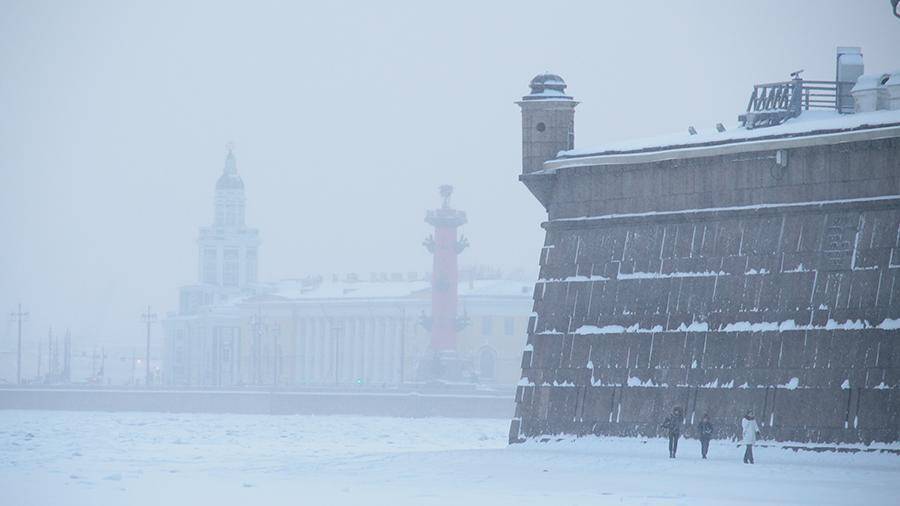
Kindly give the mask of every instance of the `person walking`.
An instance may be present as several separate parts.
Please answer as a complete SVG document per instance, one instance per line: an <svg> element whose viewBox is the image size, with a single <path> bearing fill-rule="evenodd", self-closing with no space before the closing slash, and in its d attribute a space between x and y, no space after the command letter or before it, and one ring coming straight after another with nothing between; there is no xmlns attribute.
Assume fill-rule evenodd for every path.
<svg viewBox="0 0 900 506"><path fill-rule="evenodd" d="M752 450L759 434L759 427L753 413L753 409L747 411L741 422L742 426L742 441L745 446L745 452L743 462L746 463L753 464L754 462L753 451Z"/></svg>
<svg viewBox="0 0 900 506"><path fill-rule="evenodd" d="M698 425L699 438L701 443L701 454L703 459L707 459L707 455L711 438L713 433L713 428L708 414L704 414L701 421Z"/></svg>
<svg viewBox="0 0 900 506"><path fill-rule="evenodd" d="M675 458L676 456L678 441L683 423L683 418L682 409L679 407L674 407L673 412L666 418L661 426L667 431L670 458Z"/></svg>

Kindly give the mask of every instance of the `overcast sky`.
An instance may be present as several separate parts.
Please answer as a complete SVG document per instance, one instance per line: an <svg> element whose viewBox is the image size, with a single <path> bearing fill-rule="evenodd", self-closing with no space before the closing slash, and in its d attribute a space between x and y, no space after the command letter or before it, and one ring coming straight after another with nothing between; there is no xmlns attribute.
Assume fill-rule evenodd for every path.
<svg viewBox="0 0 900 506"><path fill-rule="evenodd" d="M20 299L31 314L25 336L46 336L47 326L70 327L77 339L130 343L141 339L140 314L148 302L161 312L176 309L178 285L196 281L196 228L211 222L213 185L222 169L227 142L235 141L238 168L246 186L248 224L261 229L260 279L268 280L330 272L429 271L431 258L420 243L429 232L423 213L438 204L437 185L455 185L454 204L468 213L469 223L462 229L472 243L460 261L535 272L545 212L516 178L520 168L520 116L513 102L527 92L529 78L545 69L563 75L580 104L576 118L576 147L736 121L755 82L781 80L802 67L808 79L833 79L835 45L862 45L868 72L900 69L900 20L892 17L888 0L796 1L448 2L438 8L431 2L55 2L3 0L0 16L0 301L4 319ZM0 353L15 350L15 325L0 324Z"/></svg>

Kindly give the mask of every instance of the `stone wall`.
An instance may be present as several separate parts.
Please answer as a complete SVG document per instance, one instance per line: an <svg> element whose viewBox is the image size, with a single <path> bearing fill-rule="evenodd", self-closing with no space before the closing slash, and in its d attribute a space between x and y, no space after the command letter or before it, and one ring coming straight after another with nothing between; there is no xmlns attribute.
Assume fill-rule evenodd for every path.
<svg viewBox="0 0 900 506"><path fill-rule="evenodd" d="M657 435L663 418L675 405L685 408L688 435L703 413L709 413L720 437L738 436L740 415L752 407L763 426L763 438L781 441L842 442L897 441L900 415L900 139L882 140L791 149L788 167L778 167L771 152L636 164L563 169L547 176L549 220L531 319L510 441L553 434Z"/></svg>
<svg viewBox="0 0 900 506"><path fill-rule="evenodd" d="M553 190L547 206L550 219L614 214L739 206L767 203L792 203L900 194L900 138L894 137L855 142L837 143L788 149L787 167L775 164L776 149L702 157L664 160L655 162L569 168L554 176Z"/></svg>

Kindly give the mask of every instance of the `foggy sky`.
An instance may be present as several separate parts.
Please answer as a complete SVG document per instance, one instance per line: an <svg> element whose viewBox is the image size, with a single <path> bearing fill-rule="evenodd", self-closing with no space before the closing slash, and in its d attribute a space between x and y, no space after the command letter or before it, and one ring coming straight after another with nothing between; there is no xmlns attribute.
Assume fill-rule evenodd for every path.
<svg viewBox="0 0 900 506"><path fill-rule="evenodd" d="M513 102L526 93L529 79L545 69L563 75L577 101L576 147L736 121L754 83L787 79L789 72L803 68L808 79L833 79L835 45L862 45L868 73L900 68L900 21L892 16L888 0L708 2L447 2L439 7L431 3L243 2L52 2L4 0L0 10L0 305L4 321L19 299L31 313L25 336L43 337L49 325L72 328L76 341L133 342L143 338L139 315L148 303L161 312L176 309L178 285L197 281L197 227L212 223L212 192L231 140L246 188L248 225L261 229L260 279L268 281L311 274L428 271L432 260L420 243L429 232L424 210L438 206L437 185L454 184L454 204L468 213L469 223L461 229L472 241L460 261L535 272L546 213L516 178L520 168L520 116ZM15 350L15 325L0 324L0 353Z"/></svg>

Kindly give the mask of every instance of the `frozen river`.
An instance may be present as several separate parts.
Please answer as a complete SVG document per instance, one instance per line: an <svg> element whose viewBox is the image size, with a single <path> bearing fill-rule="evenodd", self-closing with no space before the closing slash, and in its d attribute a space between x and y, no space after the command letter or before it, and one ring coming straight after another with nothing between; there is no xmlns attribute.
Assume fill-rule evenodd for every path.
<svg viewBox="0 0 900 506"><path fill-rule="evenodd" d="M677 460L668 459L664 440L588 440L506 446L507 420L345 417L17 411L0 411L0 485L4 505L71 505L294 504L363 505L397 504L422 505L595 505L612 504L709 505L770 503L793 504L897 504L900 497L900 457L882 454L820 454L759 448L755 467L740 463L743 450L730 443L713 443L710 460L700 460L697 441L682 440Z"/></svg>

